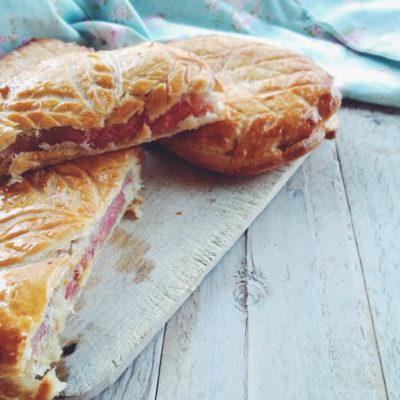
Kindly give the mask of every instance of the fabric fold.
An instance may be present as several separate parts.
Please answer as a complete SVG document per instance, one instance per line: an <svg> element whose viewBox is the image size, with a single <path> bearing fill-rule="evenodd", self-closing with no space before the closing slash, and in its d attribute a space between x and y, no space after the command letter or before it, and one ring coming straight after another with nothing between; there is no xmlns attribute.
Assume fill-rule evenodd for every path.
<svg viewBox="0 0 400 400"><path fill-rule="evenodd" d="M311 58L335 77L345 97L361 101L390 106L400 107L400 3L392 0L329 0L322 2L309 0L194 0L190 2L183 0L39 0L27 3L23 0L15 0L11 2L0 2L0 56L21 45L33 37L52 37L67 41L74 41L87 46L110 49L123 47L149 40L168 41L190 36L224 31L233 34L251 35L255 40L263 40L298 52Z"/></svg>

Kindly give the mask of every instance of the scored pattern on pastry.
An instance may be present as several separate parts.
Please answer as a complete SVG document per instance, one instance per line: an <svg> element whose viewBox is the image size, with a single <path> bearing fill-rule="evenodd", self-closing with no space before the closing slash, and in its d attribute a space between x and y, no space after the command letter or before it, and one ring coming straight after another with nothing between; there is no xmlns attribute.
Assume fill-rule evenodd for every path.
<svg viewBox="0 0 400 400"><path fill-rule="evenodd" d="M271 169L300 156L314 148L326 135L337 128L335 121L327 128L327 122L336 112L340 104L341 96L333 84L333 80L329 75L310 60L294 53L261 43L248 41L234 37L220 36L201 36L172 43L171 46L190 50L208 63L223 86L223 101L230 115L224 120L163 140L164 145L177 154L201 166L233 175L250 175Z"/></svg>
<svg viewBox="0 0 400 400"><path fill-rule="evenodd" d="M19 63L14 79L10 77L10 72L3 73L5 79L0 85L0 174L9 174L16 178L26 170L85 155L100 153L143 143L157 138L170 136L181 130L193 128L220 119L222 111L216 92L220 90L212 72L205 63L184 51L153 43L145 43L127 48L110 51L92 52L80 46L56 43L53 47L47 43L45 58L40 62L29 54L33 52L21 50L17 55L17 59L26 57L26 65L32 69L28 74ZM12 53L5 59L5 69L12 69ZM47 52L55 54L50 59ZM66 51L61 55L63 44ZM36 41L31 46L39 46Z"/></svg>
<svg viewBox="0 0 400 400"><path fill-rule="evenodd" d="M148 113L150 120L160 115L164 111L171 99L180 97L185 86L192 81L185 78L187 65L184 58L176 55L176 61L158 45L150 44L140 50L132 48L114 52L112 56L105 52L80 54L78 64L75 53L41 63L40 72L13 88L13 81L9 81L6 86L1 88L2 98L0 102L0 133L2 142L11 128L17 131L29 131L62 126L68 126L85 130L103 127L107 122L116 123L126 123L130 116L145 109L146 104L143 98L149 98ZM195 68L191 74L196 85L201 89L201 85L208 84L202 78L202 64L191 66L191 60L188 68ZM143 53L149 62L137 62ZM121 80L119 92L115 90L117 78ZM110 115L114 107L118 108ZM171 66L175 63L176 67Z"/></svg>
<svg viewBox="0 0 400 400"><path fill-rule="evenodd" d="M83 158L74 162L60 164L44 169L32 171L26 174L22 182L18 182L11 186L1 185L0 190L0 271L4 268L12 268L16 263L30 261L30 257L42 251L51 250L53 246L78 238L88 225L93 223L93 218L96 214L98 209L102 208L113 190L117 187L119 180L119 170L129 162L129 153L117 152L89 158Z"/></svg>
<svg viewBox="0 0 400 400"><path fill-rule="evenodd" d="M137 196L140 185L140 165L143 159L140 149L133 148L62 163L55 166L28 172L20 182L7 186L3 183L0 188L0 399L38 399L49 400L56 396L66 386L56 377L54 365L60 358L62 350L58 337L63 328L65 320L87 279L100 249L110 235L129 205Z"/></svg>

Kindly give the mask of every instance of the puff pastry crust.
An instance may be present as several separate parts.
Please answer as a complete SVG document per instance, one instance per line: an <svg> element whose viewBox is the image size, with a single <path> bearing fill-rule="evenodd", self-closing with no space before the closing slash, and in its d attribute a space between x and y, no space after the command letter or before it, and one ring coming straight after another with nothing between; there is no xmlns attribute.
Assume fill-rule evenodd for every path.
<svg viewBox="0 0 400 400"><path fill-rule="evenodd" d="M17 177L27 170L87 155L96 154L136 145L162 137L168 137L180 131L194 128L221 119L224 111L217 94L220 88L211 70L204 62L182 50L155 43L145 43L130 47L111 51L92 52L79 46L52 40L38 40L0 60L0 108L0 175L9 175Z"/></svg>
<svg viewBox="0 0 400 400"><path fill-rule="evenodd" d="M34 38L29 42L2 57L0 61L0 82L2 84L20 74L25 73L29 76L33 68L36 68L37 64L45 60L48 60L69 53L79 53L83 51L92 52L93 49L78 45L74 43L66 43L59 40L51 39Z"/></svg>
<svg viewBox="0 0 400 400"><path fill-rule="evenodd" d="M223 120L175 136L161 141L170 151L200 166L227 174L247 176L274 169L305 154L315 147L326 137L333 137L338 125L336 113L341 103L341 95L334 85L332 77L308 59L295 53L258 42L244 40L228 36L213 35L196 37L171 43L170 47L190 50L210 65L224 89L223 101L230 114Z"/></svg>
<svg viewBox="0 0 400 400"><path fill-rule="evenodd" d="M57 339L57 334L61 329L80 288L85 283L98 250L110 234L128 206L136 196L140 185L139 177L142 154L139 149L135 148L85 158L26 173L22 181L9 186L0 185L0 400L29 399L50 400L64 388L49 365L59 359L61 351Z"/></svg>

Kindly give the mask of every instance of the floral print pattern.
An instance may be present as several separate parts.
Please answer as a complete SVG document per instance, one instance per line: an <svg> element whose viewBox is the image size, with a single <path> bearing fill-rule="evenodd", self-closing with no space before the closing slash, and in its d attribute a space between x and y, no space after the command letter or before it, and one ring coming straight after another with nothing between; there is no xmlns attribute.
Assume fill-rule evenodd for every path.
<svg viewBox="0 0 400 400"><path fill-rule="evenodd" d="M33 37L53 37L68 41L75 41L98 48L116 48L148 40L170 40L182 37L219 31L250 35L302 53L312 58L335 76L345 96L355 99L400 107L400 17L400 2L380 0L379 4L369 0L327 0L323 2L312 0L93 0L36 0L23 5L21 1L0 2L0 56L25 43Z"/></svg>

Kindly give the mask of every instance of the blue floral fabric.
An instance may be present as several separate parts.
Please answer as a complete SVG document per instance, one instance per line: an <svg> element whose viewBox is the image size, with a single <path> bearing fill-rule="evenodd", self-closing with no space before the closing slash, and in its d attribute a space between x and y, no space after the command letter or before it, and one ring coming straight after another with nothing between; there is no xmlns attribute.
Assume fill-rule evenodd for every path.
<svg viewBox="0 0 400 400"><path fill-rule="evenodd" d="M34 37L48 37L77 42L98 48L116 48L148 40L165 41L215 31L227 31L234 35L249 35L258 40L263 40L307 55L331 73L336 79L345 97L373 103L400 107L400 0L198 0L31 0L0 1L0 55L10 51Z"/></svg>

